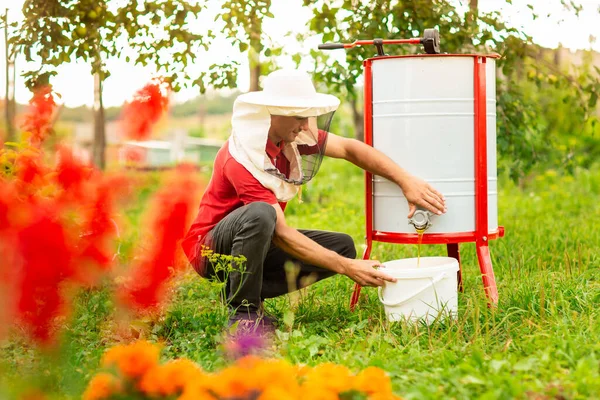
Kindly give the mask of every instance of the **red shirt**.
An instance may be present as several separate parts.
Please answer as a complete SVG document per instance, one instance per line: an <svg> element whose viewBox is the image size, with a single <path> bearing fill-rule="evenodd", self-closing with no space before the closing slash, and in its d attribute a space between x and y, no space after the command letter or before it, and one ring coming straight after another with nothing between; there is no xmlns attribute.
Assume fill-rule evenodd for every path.
<svg viewBox="0 0 600 400"><path fill-rule="evenodd" d="M230 155L228 148L227 141L218 152L214 162L213 174L200 203L198 214L182 242L182 248L191 263L197 256L197 244L226 216L239 207L255 202L265 202L269 204L277 204L277 198L271 190L266 188L241 164ZM289 162L285 156L278 157L281 151L280 147L267 140L266 153L279 171L287 176L289 171ZM304 146L298 150L303 154L311 154L318 150L318 146ZM320 130L318 140L320 147L324 146L327 136L327 132ZM281 209L285 209L286 203L280 201Z"/></svg>

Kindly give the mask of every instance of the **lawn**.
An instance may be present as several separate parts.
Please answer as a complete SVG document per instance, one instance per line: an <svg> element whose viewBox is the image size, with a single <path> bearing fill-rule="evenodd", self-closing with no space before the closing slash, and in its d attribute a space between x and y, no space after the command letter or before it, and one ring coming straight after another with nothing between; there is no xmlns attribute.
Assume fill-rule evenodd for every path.
<svg viewBox="0 0 600 400"><path fill-rule="evenodd" d="M597 246L600 242L600 231L595 229L600 213L600 167L588 171L577 171L575 176L563 176L555 171L546 171L521 188L502 177L499 198L499 220L506 230L506 236L490 244L500 298L497 308L487 308L473 244L461 246L465 292L459 296L459 314L457 320L429 325L388 324L374 289L365 289L356 313L348 309L352 283L347 277L337 277L318 283L298 296L268 300L266 310L278 319L280 330L264 351L264 355L312 365L330 361L343 364L356 371L372 365L385 369L392 378L394 391L405 398L474 398L493 399L600 398L600 276ZM72 319L64 336L60 352L42 355L19 338L19 331L1 345L0 398L11 398L24 387L36 387L50 394L49 398L79 398L91 376L97 371L102 352L123 338L115 334L119 319L114 314L107 281L102 287L80 293L75 301ZM218 369L227 364L222 338L225 316L219 303L217 287L190 272L177 279L172 289L173 299L159 317L137 319L126 334L162 343L164 358L188 357L209 371ZM354 236L359 255L364 248L364 178L360 170L336 160L326 160L317 178L302 191L303 204L293 200L286 211L288 223L294 227L342 231ZM140 223L145 200L160 184L159 175L151 174L145 181L138 204L126 210L128 223L122 240L121 265L126 266L131 248L143 232ZM417 246L374 243L372 255L381 261L416 256ZM444 255L444 246L423 246L421 256Z"/></svg>

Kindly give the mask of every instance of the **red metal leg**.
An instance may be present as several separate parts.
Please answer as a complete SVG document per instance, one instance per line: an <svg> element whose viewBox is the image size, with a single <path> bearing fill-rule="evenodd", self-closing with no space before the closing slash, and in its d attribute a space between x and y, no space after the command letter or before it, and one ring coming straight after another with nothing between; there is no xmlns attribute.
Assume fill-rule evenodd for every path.
<svg viewBox="0 0 600 400"><path fill-rule="evenodd" d="M351 299L350 307L351 311L354 311L356 304L358 303L359 297L361 290L361 286L357 283L355 283L354 288L354 290ZM365 250L363 254L363 260L369 259L371 251L372 242L368 240L366 249Z"/></svg>
<svg viewBox="0 0 600 400"><path fill-rule="evenodd" d="M447 253L449 257L455 258L458 262L459 266L459 270L457 271L457 275L458 291L462 293L464 290L462 278L462 266L460 258L459 245L458 243L447 243Z"/></svg>
<svg viewBox="0 0 600 400"><path fill-rule="evenodd" d="M361 286L357 283L355 283L353 293L351 298L350 309L351 311L355 311L354 310L358 301L361 290Z"/></svg>
<svg viewBox="0 0 600 400"><path fill-rule="evenodd" d="M489 300L489 305L496 305L498 301L498 293L489 251L489 248L487 244L477 244L477 254L483 282L485 293Z"/></svg>

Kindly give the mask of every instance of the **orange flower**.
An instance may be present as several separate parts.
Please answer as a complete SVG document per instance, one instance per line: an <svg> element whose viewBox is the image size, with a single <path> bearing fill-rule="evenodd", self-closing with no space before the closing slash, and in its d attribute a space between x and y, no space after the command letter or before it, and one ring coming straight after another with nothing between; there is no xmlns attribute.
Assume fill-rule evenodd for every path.
<svg viewBox="0 0 600 400"><path fill-rule="evenodd" d="M250 370L248 370L235 365L222 370L212 381L211 379L209 389L219 397L231 397L235 398L248 396L254 392L253 376Z"/></svg>
<svg viewBox="0 0 600 400"><path fill-rule="evenodd" d="M302 399L321 400L339 400L338 393L321 387L303 387L302 392Z"/></svg>
<svg viewBox="0 0 600 400"><path fill-rule="evenodd" d="M249 373L252 377L252 385L255 390L262 392L270 388L276 387L282 392L288 395L286 398L295 398L299 397L300 389L297 376L295 373L295 368L287 362L283 360L263 360L254 367Z"/></svg>
<svg viewBox="0 0 600 400"><path fill-rule="evenodd" d="M189 360L185 359L178 359L159 366L156 366L147 371L142 378L139 385L140 390L151 395L163 395L167 396L175 394L181 393L188 382L199 382L207 377L196 364Z"/></svg>
<svg viewBox="0 0 600 400"><path fill-rule="evenodd" d="M121 382L114 376L110 374L106 373L98 373L90 382L86 390L83 395L83 400L94 400L107 399L113 394L118 393L121 389Z"/></svg>
<svg viewBox="0 0 600 400"><path fill-rule="evenodd" d="M306 379L301 388L309 390L322 389L326 391L330 391L336 394L353 389L352 383L354 378L347 367L330 363L324 363L315 367L306 374Z"/></svg>
<svg viewBox="0 0 600 400"><path fill-rule="evenodd" d="M159 347L145 341L140 341L129 345L122 345L111 348L103 357L103 365L106 366L116 365L116 366L124 376L135 379L140 377L150 369L158 364L159 355L160 351Z"/></svg>
<svg viewBox="0 0 600 400"><path fill-rule="evenodd" d="M260 395L257 400L292 400L301 399L297 393L291 393L287 390L279 386L272 385L266 388Z"/></svg>
<svg viewBox="0 0 600 400"><path fill-rule="evenodd" d="M386 373L386 372L376 367L368 367L357 375L354 381L354 389L359 391L368 395L377 394L388 395L392 394L390 377Z"/></svg>
<svg viewBox="0 0 600 400"><path fill-rule="evenodd" d="M313 368L305 364L298 364L294 366L295 373L298 377L303 379L312 369Z"/></svg>
<svg viewBox="0 0 600 400"><path fill-rule="evenodd" d="M208 392L204 384L196 382L192 382L187 384L184 389L182 394L176 399L181 400L217 400L214 396Z"/></svg>

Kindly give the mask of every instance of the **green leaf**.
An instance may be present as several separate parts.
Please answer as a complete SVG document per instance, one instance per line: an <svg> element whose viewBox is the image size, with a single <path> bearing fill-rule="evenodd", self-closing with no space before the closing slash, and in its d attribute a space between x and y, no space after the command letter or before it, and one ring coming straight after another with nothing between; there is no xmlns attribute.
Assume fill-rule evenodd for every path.
<svg viewBox="0 0 600 400"><path fill-rule="evenodd" d="M598 94L594 92L592 92L588 101L588 107L590 107L592 109L596 106L598 98Z"/></svg>

